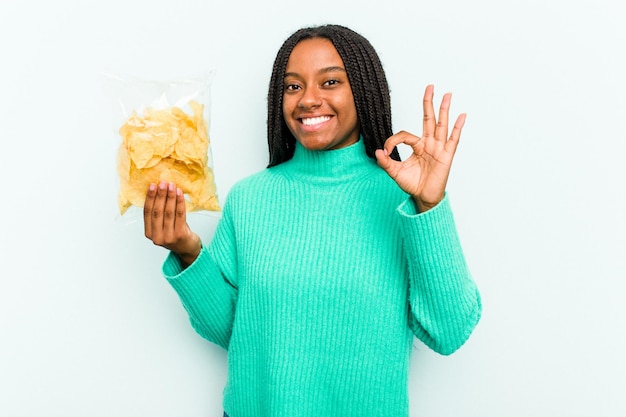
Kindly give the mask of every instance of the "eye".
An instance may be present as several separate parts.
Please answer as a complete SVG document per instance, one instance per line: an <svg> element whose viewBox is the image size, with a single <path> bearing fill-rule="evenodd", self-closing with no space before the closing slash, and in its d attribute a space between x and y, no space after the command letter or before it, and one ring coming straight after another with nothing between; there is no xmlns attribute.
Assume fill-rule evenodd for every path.
<svg viewBox="0 0 626 417"><path fill-rule="evenodd" d="M302 88L301 87L298 83L292 82L285 82L284 85L284 91L287 92L293 92L297 91Z"/></svg>
<svg viewBox="0 0 626 417"><path fill-rule="evenodd" d="M331 87L336 85L340 83L340 81L336 79L329 79L323 83L323 86L331 86Z"/></svg>

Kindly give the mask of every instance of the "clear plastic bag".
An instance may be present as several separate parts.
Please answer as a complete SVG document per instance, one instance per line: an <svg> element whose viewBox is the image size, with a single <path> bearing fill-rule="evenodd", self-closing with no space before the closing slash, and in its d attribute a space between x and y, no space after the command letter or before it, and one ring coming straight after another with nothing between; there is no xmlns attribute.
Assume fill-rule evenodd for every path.
<svg viewBox="0 0 626 417"><path fill-rule="evenodd" d="M209 131L210 119L210 88L215 72L207 71L202 76L163 81L147 80L132 76L112 73L103 74L104 85L112 106L113 127L119 141L117 157L117 172L119 181L118 196L119 215L124 216L130 207L143 207L149 184L162 181L175 182L185 195L187 211L200 211L219 212L220 208L214 178Z"/></svg>

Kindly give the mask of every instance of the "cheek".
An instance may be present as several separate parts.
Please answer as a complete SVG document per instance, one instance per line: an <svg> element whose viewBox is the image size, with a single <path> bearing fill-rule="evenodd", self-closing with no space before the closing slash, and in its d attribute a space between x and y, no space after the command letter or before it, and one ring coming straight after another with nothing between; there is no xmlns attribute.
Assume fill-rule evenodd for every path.
<svg viewBox="0 0 626 417"><path fill-rule="evenodd" d="M284 116L286 120L292 113L295 105L293 97L284 96L283 98L282 107L283 116Z"/></svg>
<svg viewBox="0 0 626 417"><path fill-rule="evenodd" d="M282 111L282 118L290 132L295 135L294 130L294 126L296 122L294 120L291 116L293 109L293 105L292 101L287 98L283 98Z"/></svg>
<svg viewBox="0 0 626 417"><path fill-rule="evenodd" d="M356 107L353 95L351 91L352 90L349 90L342 96L341 105L344 112L348 115L356 117Z"/></svg>
<svg viewBox="0 0 626 417"><path fill-rule="evenodd" d="M285 98L283 98L281 111L282 110L283 117L287 122L287 115L289 115L289 103L287 99Z"/></svg>
<svg viewBox="0 0 626 417"><path fill-rule="evenodd" d="M353 123L357 124L357 113L356 108L353 97L348 97L343 104L344 114L346 115L346 119L349 120Z"/></svg>

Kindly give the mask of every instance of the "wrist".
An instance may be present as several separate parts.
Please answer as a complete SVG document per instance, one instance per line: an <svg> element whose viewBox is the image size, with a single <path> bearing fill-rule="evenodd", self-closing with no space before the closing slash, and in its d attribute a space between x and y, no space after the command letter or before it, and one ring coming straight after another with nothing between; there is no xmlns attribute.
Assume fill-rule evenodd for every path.
<svg viewBox="0 0 626 417"><path fill-rule="evenodd" d="M438 200L434 202L428 202L423 200L416 196L412 196L412 198L416 206L418 214L419 213L423 213L437 206L443 199L443 197Z"/></svg>
<svg viewBox="0 0 626 417"><path fill-rule="evenodd" d="M188 248L182 251L176 252L176 254L180 260L184 267L191 265L198 257L202 249L202 244L201 240L197 234L193 234L190 244L189 243Z"/></svg>

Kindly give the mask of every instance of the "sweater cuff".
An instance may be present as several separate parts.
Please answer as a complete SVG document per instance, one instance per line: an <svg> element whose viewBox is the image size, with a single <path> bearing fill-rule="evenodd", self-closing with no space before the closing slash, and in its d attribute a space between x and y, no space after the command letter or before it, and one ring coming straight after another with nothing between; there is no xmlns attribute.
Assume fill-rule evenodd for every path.
<svg viewBox="0 0 626 417"><path fill-rule="evenodd" d="M417 208L417 205L410 195L407 199L398 206L397 211L403 216L409 217L418 216L426 216L439 215L443 211L451 211L449 200L447 192L446 192L443 199L435 206L429 210L420 213Z"/></svg>
<svg viewBox="0 0 626 417"><path fill-rule="evenodd" d="M192 273L199 268L202 263L202 261L198 262L202 257L207 256L205 245L201 244L201 249L197 257L192 264L185 268L183 266L179 257L175 253L170 251L163 264L162 268L162 272L167 280L178 278L181 274L192 271Z"/></svg>
<svg viewBox="0 0 626 417"><path fill-rule="evenodd" d="M415 204L410 197L398 207L397 211L400 215L406 241L409 246L409 250L414 250L421 255L426 255L431 258L434 254L446 255L445 257L452 255L460 260L463 260L460 243L453 215L447 193L442 200L434 208L422 213L418 213Z"/></svg>
<svg viewBox="0 0 626 417"><path fill-rule="evenodd" d="M172 252L169 253L162 267L162 272L167 281L177 290L192 286L202 285L206 285L207 281L210 281L210 277L218 277L219 284L224 284L224 279L217 269L217 267L211 258L211 255L203 244L201 250L195 261L186 268L183 267L179 257Z"/></svg>

